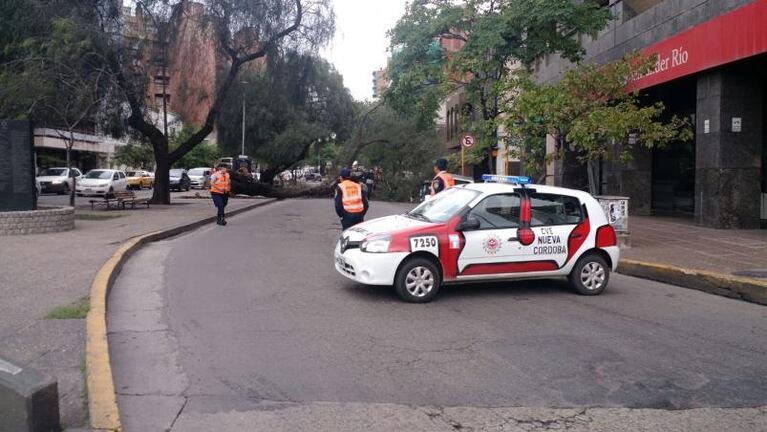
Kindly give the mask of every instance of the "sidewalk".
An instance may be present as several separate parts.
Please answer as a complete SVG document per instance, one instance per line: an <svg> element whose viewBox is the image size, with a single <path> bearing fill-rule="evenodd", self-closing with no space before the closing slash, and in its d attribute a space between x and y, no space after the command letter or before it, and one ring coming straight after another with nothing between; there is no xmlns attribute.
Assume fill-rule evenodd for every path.
<svg viewBox="0 0 767 432"><path fill-rule="evenodd" d="M673 218L632 216L630 220L631 248L621 250L621 264L618 271L630 275L658 280L736 298L740 298L767 305L767 230L729 230L706 228L695 225L692 220Z"/></svg>
<svg viewBox="0 0 767 432"><path fill-rule="evenodd" d="M173 204L168 206L153 205L148 209L124 210L91 210L86 199L81 199L77 209L76 230L61 233L0 237L0 345L0 354L55 377L58 381L62 425L65 429L88 427L84 373L85 319L45 319L46 315L54 308L72 304L89 295L90 287L95 274L121 243L131 237L149 232L171 228L215 215L215 209L208 199L184 199L175 193ZM230 199L227 210L231 211L263 201L262 199Z"/></svg>
<svg viewBox="0 0 767 432"><path fill-rule="evenodd" d="M695 225L692 220L657 217L630 216L631 248L622 250L622 258L660 263L686 268L703 270L726 274L737 275L741 272L759 271L763 273L763 278L767 278L767 230L727 230L706 228Z"/></svg>

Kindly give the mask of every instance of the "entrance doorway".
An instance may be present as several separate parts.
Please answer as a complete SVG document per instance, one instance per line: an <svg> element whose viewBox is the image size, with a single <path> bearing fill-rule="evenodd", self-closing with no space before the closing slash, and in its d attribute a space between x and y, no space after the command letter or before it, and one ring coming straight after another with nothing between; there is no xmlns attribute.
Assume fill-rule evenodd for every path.
<svg viewBox="0 0 767 432"><path fill-rule="evenodd" d="M655 214L673 214L693 217L695 207L695 169L696 165L695 136L687 142L680 141L668 143L664 148L653 149L652 156L651 207ZM654 103L659 100L665 105L664 120L669 120L673 116L688 118L694 134L695 128L696 96L697 79L693 76L650 89L647 93L647 103Z"/></svg>

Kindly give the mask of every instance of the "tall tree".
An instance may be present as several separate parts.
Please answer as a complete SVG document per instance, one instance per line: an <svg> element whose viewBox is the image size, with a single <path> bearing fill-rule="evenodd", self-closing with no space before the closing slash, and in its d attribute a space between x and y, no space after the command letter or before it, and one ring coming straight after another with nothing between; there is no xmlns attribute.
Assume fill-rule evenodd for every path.
<svg viewBox="0 0 767 432"><path fill-rule="evenodd" d="M156 179L152 201L156 203L169 203L168 172L170 167L202 141L213 131L227 95L236 84L241 70L256 60L279 48L290 47L294 49L311 51L328 41L333 33L334 16L328 0L210 0L201 4L204 9L205 27L216 39L216 48L226 55L214 94L210 95L210 104L203 123L175 149L169 149L169 136L152 121L146 110L145 95L146 74L136 68L146 58L141 49L135 50L135 39L123 38L112 58L112 67L117 75L117 82L122 90L130 109L128 124L144 136L152 144L156 162ZM184 19L191 2L186 0L173 1L165 0L138 0L135 5L152 29L144 35L136 35L147 45L159 44L161 50L165 51L175 34L172 29Z"/></svg>
<svg viewBox="0 0 767 432"><path fill-rule="evenodd" d="M355 113L353 100L340 75L330 64L316 56L293 51L271 53L265 66L242 75L247 84L237 83L237 91L226 101L218 126L221 139L220 145L226 153L235 154L241 148L242 130L242 104L244 99L246 109L245 126L245 150L267 167L260 180L269 184L276 174L309 158L312 149L316 153L317 145L332 140L345 141L350 134Z"/></svg>
<svg viewBox="0 0 767 432"><path fill-rule="evenodd" d="M414 0L408 7L405 14L390 32L392 57L390 65L391 86L385 96L389 104L423 123L430 124L435 120L440 102L450 92L461 89L465 92L467 105L461 110L479 141L473 152L487 152L498 142L498 121L503 112L499 104L501 93L499 85L516 68L528 68L541 56L557 53L570 60L578 60L584 52L578 39L582 35L594 35L605 26L610 13L595 0L576 2L569 0L469 0L465 2L456 2L449 0ZM452 49L443 49L446 44L452 45Z"/></svg>

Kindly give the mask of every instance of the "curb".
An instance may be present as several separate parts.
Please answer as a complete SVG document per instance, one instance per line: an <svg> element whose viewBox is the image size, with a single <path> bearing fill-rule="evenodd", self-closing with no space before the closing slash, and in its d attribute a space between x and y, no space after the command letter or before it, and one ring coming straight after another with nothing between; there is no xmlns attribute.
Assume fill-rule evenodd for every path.
<svg viewBox="0 0 767 432"><path fill-rule="evenodd" d="M767 281L700 270L689 269L656 263L637 261L626 259L620 259L617 272L626 275L648 279L736 299L742 300L767 306Z"/></svg>
<svg viewBox="0 0 767 432"><path fill-rule="evenodd" d="M86 383L88 394L88 406L91 429L95 431L114 431L118 432L122 430L113 381L107 335L106 316L106 302L109 291L123 264L130 256L146 244L181 234L217 220L215 216L166 230L153 232L133 237L122 243L115 253L98 271L91 286L90 295L90 308L86 320ZM275 202L278 199L269 199L228 212L226 216L231 216Z"/></svg>

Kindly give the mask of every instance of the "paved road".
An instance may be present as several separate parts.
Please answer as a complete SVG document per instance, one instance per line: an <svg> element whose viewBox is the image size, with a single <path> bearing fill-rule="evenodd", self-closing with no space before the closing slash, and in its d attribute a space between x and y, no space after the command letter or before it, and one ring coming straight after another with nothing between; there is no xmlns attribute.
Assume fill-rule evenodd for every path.
<svg viewBox="0 0 767 432"><path fill-rule="evenodd" d="M493 430L524 430L525 421L536 421L547 428L568 427L596 429L600 421L674 430L674 423L685 429L699 420L701 430L767 430L767 409L767 396L767 308L676 287L615 275L606 294L592 298L573 295L562 280L445 287L436 301L422 306L399 302L389 288L360 286L336 274L332 264L332 248L339 231L330 200L283 201L233 218L227 227L210 226L191 234L150 246L131 260L117 282L110 301L109 329L116 385L126 430L235 430L260 426L265 430L398 430L449 430L468 426ZM375 203L376 215L398 213L404 206ZM688 408L707 408L700 411L665 411ZM546 411L546 407L574 408L562 411ZM636 430L609 426L603 430ZM655 408L661 411L630 410L634 408ZM721 411L711 407L742 408Z"/></svg>

